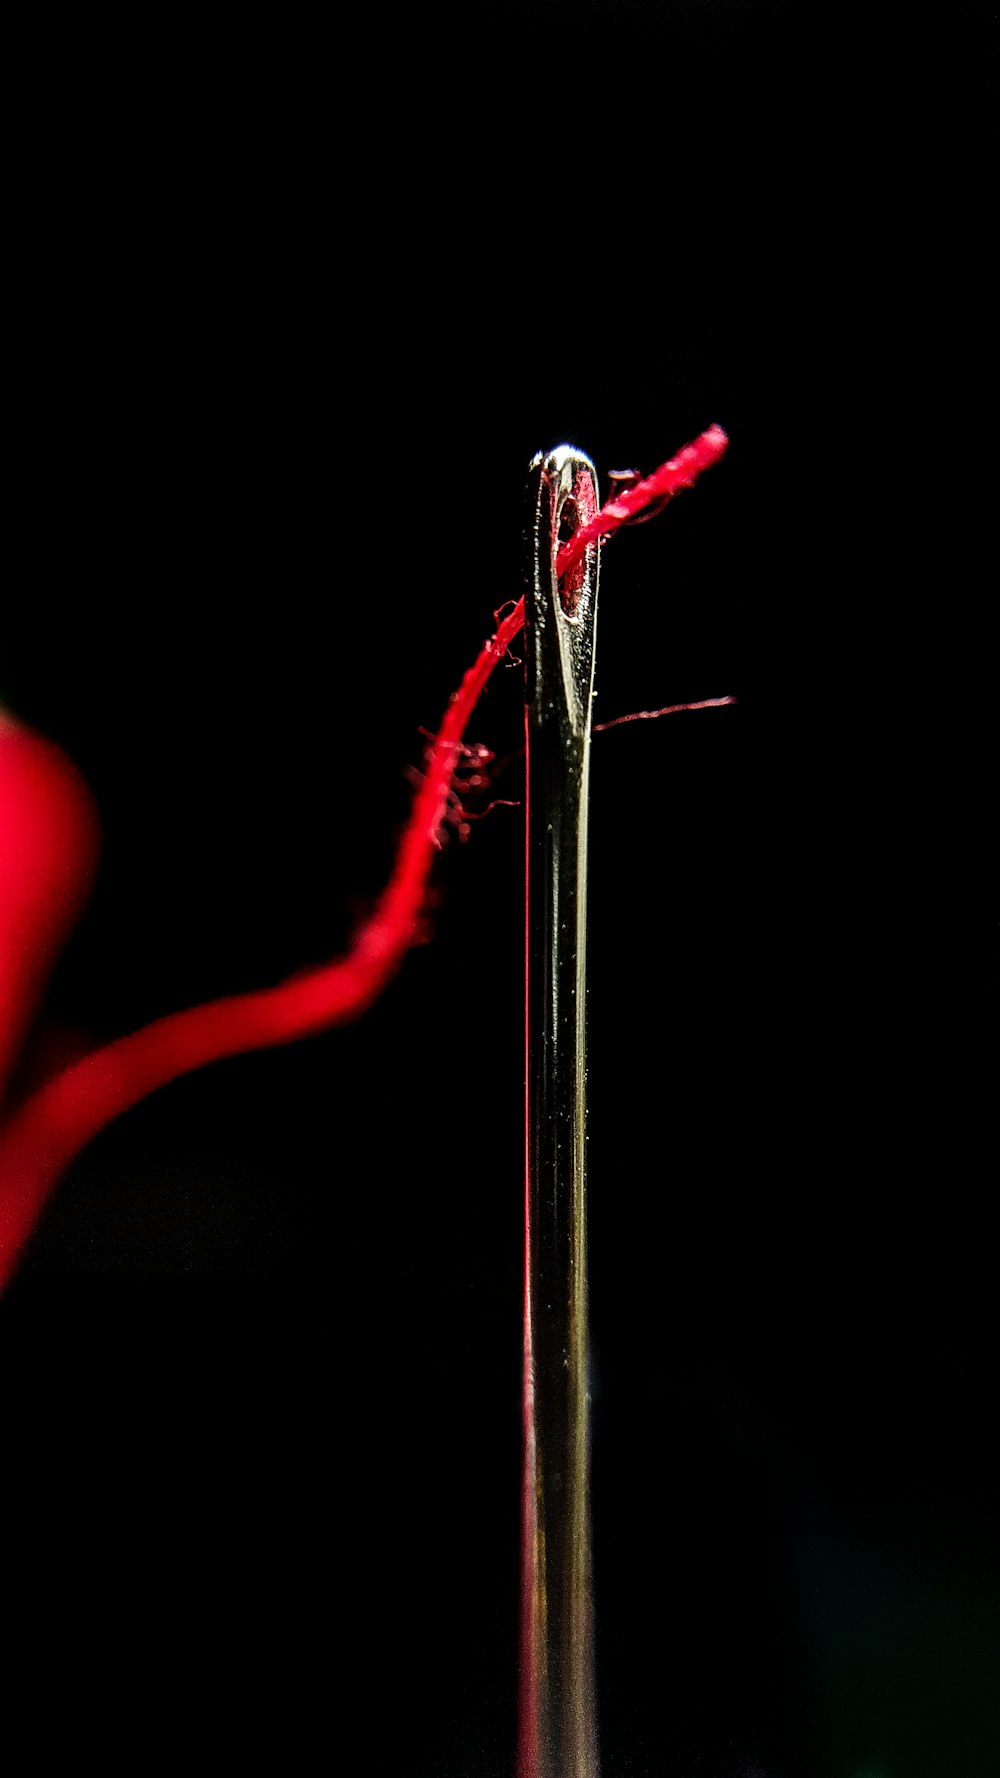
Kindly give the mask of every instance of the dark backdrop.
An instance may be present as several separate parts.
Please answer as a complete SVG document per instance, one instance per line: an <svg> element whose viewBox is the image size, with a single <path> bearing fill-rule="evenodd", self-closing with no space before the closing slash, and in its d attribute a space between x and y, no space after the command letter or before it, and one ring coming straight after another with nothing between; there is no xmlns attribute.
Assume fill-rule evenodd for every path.
<svg viewBox="0 0 1000 1778"><path fill-rule="evenodd" d="M985 647L977 530L990 467L986 257L992 8L963 5L924 25L907 10L620 3L340 17L325 29L164 24L129 39L88 25L24 52L13 366L22 377L2 669L6 697L77 759L100 801L106 838L99 886L56 974L34 1063L200 1000L276 981L338 951L386 877L422 741L520 575L524 468L535 450L569 438L607 469L652 466L713 420L729 429L732 451L692 495L606 549L598 648L599 716L730 692L739 706L620 729L595 741L591 881L591 1157L595 1563L604 1771L633 1778L982 1778L995 1757L997 1547L991 1439L993 1296L985 1214L987 933L977 663ZM515 1732L522 1053L520 812L501 807L440 860L432 938L357 1027L214 1067L162 1091L92 1143L62 1184L2 1310L16 1636L36 1748L75 1748L132 1771L160 1757L459 1778L511 1773ZM520 745L520 677L498 672L472 730L501 756Z"/></svg>

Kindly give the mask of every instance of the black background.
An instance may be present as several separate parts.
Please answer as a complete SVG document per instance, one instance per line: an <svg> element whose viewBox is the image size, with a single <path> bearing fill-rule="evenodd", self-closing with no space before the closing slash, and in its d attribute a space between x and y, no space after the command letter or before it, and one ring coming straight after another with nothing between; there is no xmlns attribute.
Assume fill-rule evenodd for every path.
<svg viewBox="0 0 1000 1778"><path fill-rule="evenodd" d="M94 897L58 968L30 1067L193 1002L277 981L340 950L384 881L410 794L404 771L520 576L524 468L536 450L570 438L607 469L654 465L713 420L731 433L729 457L659 519L612 542L602 562L598 716L732 692L739 705L598 736L593 755L590 1014L595 1559L603 1758L607 1778L982 1778L997 1758L993 1271L987 1228L985 782L980 728L985 584L977 563L990 461L987 332L993 9L966 5L923 24L908 10L637 2L347 17L323 28L147 24L140 39L88 26L26 49L15 172L16 468L2 670L6 698L79 761L103 811L104 865ZM159 1757L471 1778L511 1772L515 1737L522 1057L520 813L501 807L440 860L432 938L356 1028L214 1067L162 1091L92 1143L60 1188L3 1307L9 1537L24 1584L10 1596L35 1748L88 1750L132 1771ZM520 745L520 677L498 672L472 729L502 756Z"/></svg>

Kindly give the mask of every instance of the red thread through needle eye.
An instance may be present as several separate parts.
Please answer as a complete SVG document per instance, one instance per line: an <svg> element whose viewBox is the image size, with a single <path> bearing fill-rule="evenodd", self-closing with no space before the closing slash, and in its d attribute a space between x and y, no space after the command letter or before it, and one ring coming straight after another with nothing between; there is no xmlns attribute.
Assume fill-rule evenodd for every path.
<svg viewBox="0 0 1000 1778"><path fill-rule="evenodd" d="M361 926L347 955L297 980L170 1014L85 1056L44 1084L10 1118L0 1134L0 1290L5 1285L57 1179L76 1153L103 1127L157 1088L213 1060L286 1042L356 1018L377 999L418 937L428 880L446 817L466 726L484 686L524 625L524 602L519 600L500 622L451 698L436 736L428 746L423 780L418 788L390 878L372 917ZM615 531L646 506L688 487L723 454L728 440L720 427L713 427L643 481L611 501L559 549L555 566L562 577L578 562L588 545Z"/></svg>

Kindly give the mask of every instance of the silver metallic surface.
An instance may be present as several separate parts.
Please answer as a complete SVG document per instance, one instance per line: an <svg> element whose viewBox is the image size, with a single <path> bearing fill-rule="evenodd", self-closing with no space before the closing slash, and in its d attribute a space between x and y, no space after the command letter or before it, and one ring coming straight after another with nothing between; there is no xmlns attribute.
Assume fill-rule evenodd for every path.
<svg viewBox="0 0 1000 1778"><path fill-rule="evenodd" d="M595 1713L590 1537L586 1210L586 915L588 770L599 549L594 545L561 585L554 570L558 544L597 510L597 477L589 458L565 445L533 461L528 486L528 572L525 590L527 782L527 1077L525 1360L524 1385L525 1461L522 1509L522 1632L519 1778L596 1778L599 1768Z"/></svg>

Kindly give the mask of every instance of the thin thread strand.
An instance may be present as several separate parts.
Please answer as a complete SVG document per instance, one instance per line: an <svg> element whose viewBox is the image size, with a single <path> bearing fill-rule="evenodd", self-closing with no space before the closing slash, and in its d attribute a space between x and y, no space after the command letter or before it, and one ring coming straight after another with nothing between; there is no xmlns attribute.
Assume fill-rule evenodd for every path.
<svg viewBox="0 0 1000 1778"><path fill-rule="evenodd" d="M737 700L733 695L671 705L654 710L645 710L631 713L614 718L606 722L593 724L592 733L603 732L634 721L656 719L669 714L719 707L735 704Z"/></svg>

